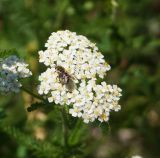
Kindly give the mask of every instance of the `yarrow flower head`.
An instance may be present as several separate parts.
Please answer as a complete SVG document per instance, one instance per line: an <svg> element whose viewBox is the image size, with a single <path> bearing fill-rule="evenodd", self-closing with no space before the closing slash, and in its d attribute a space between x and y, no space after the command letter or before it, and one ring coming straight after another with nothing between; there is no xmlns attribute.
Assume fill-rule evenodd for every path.
<svg viewBox="0 0 160 158"><path fill-rule="evenodd" d="M104 56L100 52L94 43L90 42L87 38L81 35L77 35L75 32L71 32L67 30L63 31L53 32L45 45L46 49L45 51L39 51L39 62L43 63L47 66L47 70L40 75L39 78L40 84L38 90L39 94L48 96L48 102L54 102L61 105L67 104L70 108L69 113L74 117L82 117L85 123L92 122L97 119L102 122L104 121L108 121L110 112L112 110L117 111L121 108L117 101L120 99L121 93L121 89L115 85L109 85L104 81L98 84L98 78L104 79L106 72L111 69L110 65L104 60ZM72 87L71 89L68 87Z"/></svg>
<svg viewBox="0 0 160 158"><path fill-rule="evenodd" d="M14 92L16 93L20 91L20 87L22 86L19 80L19 79L24 78L31 76L31 71L27 68L28 64L26 64L23 60L18 58L17 56L13 55L10 56L4 59L0 62L0 93L4 94L12 92Z"/></svg>

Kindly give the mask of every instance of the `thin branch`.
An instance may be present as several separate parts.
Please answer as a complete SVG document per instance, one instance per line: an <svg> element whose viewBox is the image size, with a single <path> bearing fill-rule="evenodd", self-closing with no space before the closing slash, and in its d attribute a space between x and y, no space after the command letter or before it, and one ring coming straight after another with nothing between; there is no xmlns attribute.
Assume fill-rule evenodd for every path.
<svg viewBox="0 0 160 158"><path fill-rule="evenodd" d="M22 90L34 97L45 102L47 101L42 97L38 95L27 89L23 87L21 87Z"/></svg>

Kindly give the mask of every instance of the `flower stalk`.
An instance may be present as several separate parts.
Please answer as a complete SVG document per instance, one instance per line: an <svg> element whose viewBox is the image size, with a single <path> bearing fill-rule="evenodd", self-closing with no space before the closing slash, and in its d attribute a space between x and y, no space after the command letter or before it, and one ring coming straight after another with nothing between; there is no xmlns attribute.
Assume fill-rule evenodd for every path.
<svg viewBox="0 0 160 158"><path fill-rule="evenodd" d="M63 136L64 141L63 144L66 149L68 146L68 131L67 118L67 114L65 108L62 108L61 110L62 122Z"/></svg>
<svg viewBox="0 0 160 158"><path fill-rule="evenodd" d="M22 90L32 96L36 98L37 99L42 100L40 101L46 102L46 100L42 97L36 94L24 87L21 87Z"/></svg>

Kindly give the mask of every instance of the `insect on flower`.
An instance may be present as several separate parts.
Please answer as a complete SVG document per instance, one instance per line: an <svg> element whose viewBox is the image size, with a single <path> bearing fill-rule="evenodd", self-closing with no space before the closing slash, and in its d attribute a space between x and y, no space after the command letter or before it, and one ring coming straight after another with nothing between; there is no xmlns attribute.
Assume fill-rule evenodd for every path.
<svg viewBox="0 0 160 158"><path fill-rule="evenodd" d="M61 84L66 86L66 88L70 91L68 92L72 92L75 88L76 84L75 86L74 79L74 77L69 74L62 66L56 66L56 69L58 74L59 80L61 83Z"/></svg>

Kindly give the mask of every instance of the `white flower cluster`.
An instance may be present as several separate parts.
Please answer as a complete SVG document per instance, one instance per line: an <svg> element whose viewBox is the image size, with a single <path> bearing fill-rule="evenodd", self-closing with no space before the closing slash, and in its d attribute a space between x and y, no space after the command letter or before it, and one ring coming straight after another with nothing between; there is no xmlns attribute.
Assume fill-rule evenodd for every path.
<svg viewBox="0 0 160 158"><path fill-rule="evenodd" d="M22 86L20 82L19 83L19 79L28 77L32 74L30 70L27 68L28 64L27 64L22 60L17 57L18 56L12 55L4 59L0 62L0 93L4 94L12 92L14 92L16 93L20 91L20 87Z"/></svg>
<svg viewBox="0 0 160 158"><path fill-rule="evenodd" d="M121 89L115 85L111 86L106 84L106 82L97 83L98 78L103 79L106 74L106 72L110 70L110 65L105 62L104 57L99 51L95 44L91 43L87 38L81 35L78 35L74 32L67 31L60 31L52 33L45 45L48 48L44 51L39 51L39 55L40 57L39 61L43 63L48 67L46 71L42 73L39 77L40 84L38 90L40 95L47 95L49 102L54 102L62 105L67 104L70 108L69 112L72 116L77 117L82 117L85 123L92 122L96 119L102 122L104 121L108 121L109 117L109 114L111 110L117 111L121 108L117 101L120 99L121 93ZM72 91L69 91L66 85L62 83L60 77L64 76L62 75L60 76L57 70L58 66L64 68L65 72L60 73L66 73L73 77L72 78L76 86Z"/></svg>

